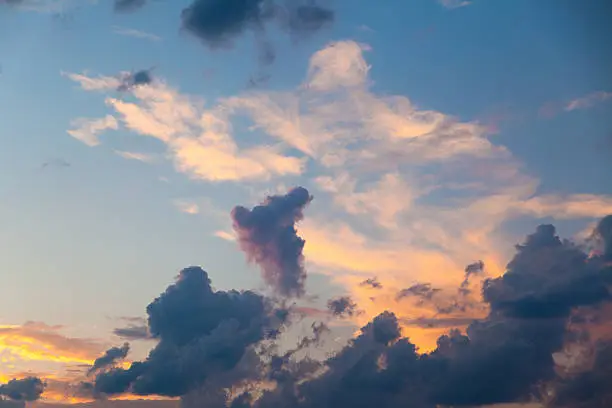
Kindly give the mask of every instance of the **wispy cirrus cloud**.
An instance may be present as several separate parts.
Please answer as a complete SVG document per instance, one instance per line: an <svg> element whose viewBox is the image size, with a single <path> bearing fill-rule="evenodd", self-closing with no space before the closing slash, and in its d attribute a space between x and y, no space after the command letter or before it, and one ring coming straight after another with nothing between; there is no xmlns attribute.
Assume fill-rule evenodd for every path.
<svg viewBox="0 0 612 408"><path fill-rule="evenodd" d="M610 99L612 99L612 92L601 91L597 91L586 95L582 97L577 98L567 103L564 109L568 111L591 108L597 104L605 102Z"/></svg>
<svg viewBox="0 0 612 408"><path fill-rule="evenodd" d="M448 9L455 9L468 6L472 4L472 1L464 0L438 0L438 3L442 5L444 7Z"/></svg>
<svg viewBox="0 0 612 408"><path fill-rule="evenodd" d="M25 360L46 361L50 362L63 363L89 364L93 362L100 352L104 350L104 344L96 340L70 337L63 334L61 326L50 326L40 322L28 322L22 325L0 326L0 349Z"/></svg>
<svg viewBox="0 0 612 408"><path fill-rule="evenodd" d="M137 29L114 26L112 29L113 33L119 35L131 37L148 40L157 42L163 40L160 36Z"/></svg>
<svg viewBox="0 0 612 408"><path fill-rule="evenodd" d="M116 119L111 115L106 115L105 117L97 119L81 118L76 119L71 122L72 129L67 131L69 135L89 146L92 147L96 146L100 144L99 135L106 130L117 130L119 125Z"/></svg>
<svg viewBox="0 0 612 408"><path fill-rule="evenodd" d="M152 155L147 153L133 152L129 151L115 150L115 153L120 156L126 159L139 161L147 163L151 163L155 161L156 157Z"/></svg>
<svg viewBox="0 0 612 408"><path fill-rule="evenodd" d="M190 201L182 200L175 200L175 202L174 203L178 210L184 213L193 215L197 214L201 211L200 210L199 206L195 203Z"/></svg>

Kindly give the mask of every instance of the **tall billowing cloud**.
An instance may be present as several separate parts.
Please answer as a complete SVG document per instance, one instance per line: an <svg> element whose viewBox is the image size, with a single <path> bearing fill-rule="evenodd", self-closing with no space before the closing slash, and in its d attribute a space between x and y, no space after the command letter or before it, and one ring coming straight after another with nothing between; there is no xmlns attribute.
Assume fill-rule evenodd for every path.
<svg viewBox="0 0 612 408"><path fill-rule="evenodd" d="M5 397L11 400L20 401L34 401L39 399L43 392L45 385L41 379L37 377L28 377L21 379L14 379L5 384L0 385L0 398Z"/></svg>
<svg viewBox="0 0 612 408"><path fill-rule="evenodd" d="M235 369L248 354L249 348L262 340L275 337L286 316L283 310L275 309L267 299L250 291L215 291L205 271L198 267L189 267L181 271L175 283L171 285L147 307L149 329L151 336L159 341L145 360L132 363L128 369L116 368L98 374L95 380L95 393L117 394L129 392L140 395L182 396L206 383Z"/></svg>
<svg viewBox="0 0 612 408"><path fill-rule="evenodd" d="M256 206L251 210L241 206L237 206L232 210L231 215L240 247L246 253L248 260L254 262L260 266L265 282L283 296L299 296L303 294L306 275L303 263L303 249L306 241L297 235L296 223L303 219L303 211L313 198L304 187L296 187L284 195L269 196L261 205Z"/></svg>
<svg viewBox="0 0 612 408"><path fill-rule="evenodd" d="M88 373L91 374L104 368L110 366L119 360L124 359L127 355L130 348L128 343L124 343L121 347L112 347L105 352L102 356L98 357L94 362Z"/></svg>
<svg viewBox="0 0 612 408"><path fill-rule="evenodd" d="M266 408L281 406L323 408L336 406L367 407L376 406L394 408L404 407L433 408L437 406L477 406L500 403L527 402L536 396L538 387L556 381L557 375L554 356L572 336L567 327L574 312L580 308L598 308L611 303L612 274L599 259L591 259L578 247L569 242L560 240L553 225L542 225L521 244L502 277L486 280L483 286L483 296L490 309L488 316L469 325L465 335L455 329L438 339L437 348L429 354L419 354L416 347L401 335L400 323L393 313L386 311L361 329L361 333L342 350L324 363L325 372L314 378L291 382L291 388L273 392L274 398L264 396L247 406ZM568 379L549 392L557 397L553 407L564 407L566 402L580 402L570 406L601 407L609 389L610 355L608 346L602 346L597 353L591 370ZM430 292L414 290L417 294Z"/></svg>

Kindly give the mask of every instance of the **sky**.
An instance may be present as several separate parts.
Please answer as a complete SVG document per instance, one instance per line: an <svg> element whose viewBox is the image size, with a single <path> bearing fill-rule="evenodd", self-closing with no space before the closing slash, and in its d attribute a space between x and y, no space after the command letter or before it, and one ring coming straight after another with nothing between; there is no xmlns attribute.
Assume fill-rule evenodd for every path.
<svg viewBox="0 0 612 408"><path fill-rule="evenodd" d="M372 2L352 0L284 1L190 0L0 0L0 275L0 384L32 375L48 381L41 402L71 403L98 397L73 390L80 381L100 382L86 372L92 363L102 376L117 359L128 372L132 361L156 362L150 348L183 347L150 310L162 293L178 293L202 272L184 268L199 264L213 283L212 305L233 310L219 294L232 290L252 290L264 299L291 306L292 324L278 341L285 350L308 335L312 322L323 321L330 331L312 355L364 348L374 321L388 323L391 311L402 334L424 354L440 349L439 337L454 327L464 331L475 318L489 321L498 304L480 292L483 282L500 277L522 253L514 247L530 234L551 234L539 224L555 224L553 234L574 241L587 256L607 257L603 218L612 213L612 51L608 45L610 6L605 0L424 0ZM120 398L158 398L152 384L118 392ZM93 362L109 349L118 350L128 340L130 351L98 369ZM248 350L268 338L259 332L242 346ZM180 387L161 396L179 398L192 389ZM472 403L510 402L515 394ZM241 304L260 301L227 295ZM279 327L257 315L273 331ZM571 309L595 304L575 302Z"/></svg>

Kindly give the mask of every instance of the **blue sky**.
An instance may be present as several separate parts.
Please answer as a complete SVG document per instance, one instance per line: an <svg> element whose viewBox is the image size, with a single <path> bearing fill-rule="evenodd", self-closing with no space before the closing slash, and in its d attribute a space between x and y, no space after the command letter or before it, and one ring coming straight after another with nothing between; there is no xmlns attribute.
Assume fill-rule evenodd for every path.
<svg viewBox="0 0 612 408"><path fill-rule="evenodd" d="M203 265L217 288L264 288L257 267L249 264L231 237L230 210L236 205L254 206L269 193L285 193L290 186L304 185L315 197L298 229L307 240L305 252L309 275L308 292L322 297L309 306L320 307L328 297L347 292L363 302L369 296L355 283L371 275L400 286L423 280L449 286L462 278L462 265L483 257L492 276L501 272L515 243L542 221L554 221L562 236L575 237L612 209L612 76L612 54L605 40L610 33L603 0L584 5L577 1L479 0L454 8L434 0L396 1L387 6L352 0L333 0L337 18L334 24L296 42L274 27L267 34L278 52L274 63L263 68L271 80L255 89L246 89L249 77L259 72L256 42L248 31L229 49L211 50L190 34L179 30L179 13L190 1L154 1L135 13L115 14L108 1L86 4L65 3L62 20L44 9L28 10L0 5L0 226L0 312L0 324L21 325L28 321L64 326L63 335L98 339L103 344L121 341L110 335L120 316L144 316L144 307L168 285L182 266ZM172 95L167 107L180 102L229 126L229 140L239 148L234 158L245 172L215 179L223 164L188 148L146 132L144 122L118 106L121 102L155 116L146 104L164 93ZM153 83L126 95L110 89L84 90L84 78L109 82L121 72L152 68ZM109 116L118 124L99 133L99 145L91 146L70 135L79 117L93 122ZM188 118L172 118L166 110L155 118L191 141L204 129ZM62 369L20 356L5 375L31 369ZM366 321L382 308L395 306L408 317L412 311L385 301L366 307ZM296 131L282 136L281 122ZM181 168L181 154L193 161ZM279 169L271 163L291 157ZM414 335L426 345L430 335ZM5 355L18 353L5 345ZM130 160L116 152L132 153Z"/></svg>

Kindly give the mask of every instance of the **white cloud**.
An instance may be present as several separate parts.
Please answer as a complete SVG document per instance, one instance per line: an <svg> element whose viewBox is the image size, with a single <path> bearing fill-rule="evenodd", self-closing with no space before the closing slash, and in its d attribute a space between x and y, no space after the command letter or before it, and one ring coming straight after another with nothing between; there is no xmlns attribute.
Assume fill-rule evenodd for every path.
<svg viewBox="0 0 612 408"><path fill-rule="evenodd" d="M125 151L115 150L115 153L120 156L124 158L130 160L134 160L149 163L153 162L155 159L155 157L149 154L136 152Z"/></svg>
<svg viewBox="0 0 612 408"><path fill-rule="evenodd" d="M103 92L114 90L121 86L122 82L118 77L110 77L106 76L90 77L83 73L82 74L61 72L62 75L67 77L73 81L78 83L81 87L83 89L87 91L105 91Z"/></svg>
<svg viewBox="0 0 612 408"><path fill-rule="evenodd" d="M192 215L198 214L200 212L200 208L199 207L196 203L184 200L175 200L175 202L174 203L178 210L184 213Z"/></svg>
<svg viewBox="0 0 612 408"><path fill-rule="evenodd" d="M581 109L586 109L591 107L599 103L602 103L612 98L612 92L598 91L591 93L587 95L573 100L568 103L565 107L565 111L571 111Z"/></svg>
<svg viewBox="0 0 612 408"><path fill-rule="evenodd" d="M71 136L87 145L92 147L100 144L98 135L106 130L118 130L118 122L112 115L107 115L103 118L97 119L79 118L72 121L71 124L72 129L67 131Z"/></svg>
<svg viewBox="0 0 612 408"><path fill-rule="evenodd" d="M154 34L139 30L131 28L117 27L116 25L113 29L113 33L120 35L143 39L154 41L160 41L162 38Z"/></svg>
<svg viewBox="0 0 612 408"><path fill-rule="evenodd" d="M454 9L468 6L472 4L472 2L467 0L438 0L439 3L444 7L450 9Z"/></svg>

